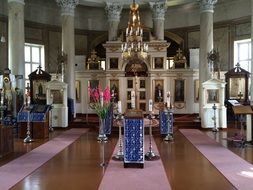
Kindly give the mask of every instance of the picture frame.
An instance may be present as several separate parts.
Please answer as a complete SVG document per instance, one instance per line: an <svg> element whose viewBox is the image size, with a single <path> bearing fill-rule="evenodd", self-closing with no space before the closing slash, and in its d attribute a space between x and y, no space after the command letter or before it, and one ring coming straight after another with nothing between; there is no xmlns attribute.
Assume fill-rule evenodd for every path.
<svg viewBox="0 0 253 190"><path fill-rule="evenodd" d="M155 57L154 60L154 69L163 69L164 67L164 58L162 57Z"/></svg>
<svg viewBox="0 0 253 190"><path fill-rule="evenodd" d="M163 102L163 98L164 86L164 81L162 80L154 80L154 90L153 88L154 96L154 102Z"/></svg>
<svg viewBox="0 0 253 190"><path fill-rule="evenodd" d="M207 89L207 103L219 103L219 89Z"/></svg>
<svg viewBox="0 0 253 190"><path fill-rule="evenodd" d="M91 89L91 90L99 87L99 80L89 80L88 83L88 88ZM93 103L94 101L90 96L89 100L90 98L90 103ZM86 92L89 93L89 90Z"/></svg>
<svg viewBox="0 0 253 190"><path fill-rule="evenodd" d="M114 94L114 102L118 102L119 100L119 80L113 79L111 80L110 81L110 90L111 94Z"/></svg>
<svg viewBox="0 0 253 190"><path fill-rule="evenodd" d="M80 103L81 101L81 81L80 80L76 80L75 83L75 89L76 99L76 103Z"/></svg>
<svg viewBox="0 0 253 190"><path fill-rule="evenodd" d="M194 80L194 102L199 102L199 79L195 79L197 80Z"/></svg>
<svg viewBox="0 0 253 190"><path fill-rule="evenodd" d="M112 69L118 69L118 66L119 58L115 57L111 57L110 59L109 57L109 68Z"/></svg>
<svg viewBox="0 0 253 190"><path fill-rule="evenodd" d="M183 79L175 79L174 94L174 102L184 102L185 100L185 80Z"/></svg>

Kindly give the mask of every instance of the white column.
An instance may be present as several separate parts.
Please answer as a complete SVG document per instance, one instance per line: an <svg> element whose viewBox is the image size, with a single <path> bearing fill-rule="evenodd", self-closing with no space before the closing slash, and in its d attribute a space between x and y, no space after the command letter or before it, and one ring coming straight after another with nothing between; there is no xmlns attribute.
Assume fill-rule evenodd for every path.
<svg viewBox="0 0 253 190"><path fill-rule="evenodd" d="M247 115L246 118L246 122L247 130L246 128L247 133L246 138L247 141L252 141L252 115ZM252 107L253 103L253 75L252 77L253 69L253 65L252 67L253 60L253 56L252 58L253 52L253 48L251 48L251 74L250 81L251 79L250 84L250 94L249 92L250 98L250 104ZM251 47L253 47L253 19L252 21L253 17L253 0L251 0Z"/></svg>
<svg viewBox="0 0 253 190"><path fill-rule="evenodd" d="M219 0L198 0L200 4L200 43L199 64L199 72L200 86L205 81L211 79L211 73L209 69L207 56L209 52L213 49L213 20L214 6L217 2ZM203 111L202 106L203 108L202 100L203 96L202 95L202 88L200 88L200 101L199 107L200 105L199 113L203 113ZM201 114L200 115L201 118Z"/></svg>
<svg viewBox="0 0 253 190"><path fill-rule="evenodd" d="M25 6L24 0L8 0L8 52L8 66L11 71L12 74L17 75L23 75L23 78L25 78L25 74L24 55L24 4ZM18 80L17 87L21 89L25 89L25 81L24 79L22 80Z"/></svg>
<svg viewBox="0 0 253 190"><path fill-rule="evenodd" d="M65 81L68 85L68 97L74 100L74 106L76 105L75 92L75 48L74 27L74 10L77 5L80 2L77 0L56 0L56 1L61 8L62 26L62 51L67 54L67 60L65 72ZM76 115L76 108L74 108L74 118Z"/></svg>
<svg viewBox="0 0 253 190"><path fill-rule="evenodd" d="M107 2L106 5L105 9L107 14L108 20L108 40L111 41L116 41L117 39L118 31L118 27L120 20L120 16L122 9L122 5L118 3L111 3Z"/></svg>
<svg viewBox="0 0 253 190"><path fill-rule="evenodd" d="M166 2L151 2L149 3L152 11L153 19L153 26L154 34L158 41L159 40L164 40L164 26L165 14L167 10L167 7Z"/></svg>

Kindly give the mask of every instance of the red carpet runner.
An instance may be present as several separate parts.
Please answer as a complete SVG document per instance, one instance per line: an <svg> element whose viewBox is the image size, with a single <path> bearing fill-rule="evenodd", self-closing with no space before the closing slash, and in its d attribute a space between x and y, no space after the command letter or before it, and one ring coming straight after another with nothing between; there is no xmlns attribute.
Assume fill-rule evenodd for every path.
<svg viewBox="0 0 253 190"><path fill-rule="evenodd" d="M180 132L199 150L217 169L227 178L230 183L234 185L237 189L242 190L253 190L253 165L244 160L235 154L218 143L200 131L195 129L180 129Z"/></svg>
<svg viewBox="0 0 253 190"><path fill-rule="evenodd" d="M54 156L72 143L77 139L84 133L88 131L88 129L83 129L73 128L63 133L44 144L35 149L28 153L0 167L0 189L2 190L6 190L10 188L20 181L28 175L38 168Z"/></svg>
<svg viewBox="0 0 253 190"><path fill-rule="evenodd" d="M167 178L161 159L153 161L144 161L144 168L124 168L123 162L119 161L115 161L111 159L105 173L99 188L99 190L171 190L171 187ZM145 136L145 154L148 149L148 141L149 137ZM158 151L153 139L152 141L153 150L158 156ZM113 155L118 151L118 146L116 146Z"/></svg>

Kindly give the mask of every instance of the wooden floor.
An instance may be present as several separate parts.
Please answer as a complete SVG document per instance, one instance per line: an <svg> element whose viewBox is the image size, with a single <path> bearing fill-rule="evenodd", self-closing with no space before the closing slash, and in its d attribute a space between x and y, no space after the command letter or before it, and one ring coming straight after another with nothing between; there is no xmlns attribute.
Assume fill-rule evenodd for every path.
<svg viewBox="0 0 253 190"><path fill-rule="evenodd" d="M19 190L54 190L58 189L65 190L97 190L106 168L99 166L103 159L101 152L104 145L105 151L104 158L107 163L111 156L113 150L118 139L118 134L111 135L108 142L104 144L96 141L97 131L91 130L85 134L75 142L54 157L31 174L15 185L12 189ZM174 131L174 142L164 142L159 134L154 134L155 142L158 148L164 167L173 190L223 190L228 190L235 189L199 151L178 131ZM232 143L228 142L222 138L233 135L238 129L221 130L216 134L210 131L203 131L249 162L253 164L253 155L251 147L241 148ZM37 140L30 144L23 143L22 139L15 139L15 152L11 155L0 160L0 166L15 158L35 148L48 140ZM54 130L50 135L50 139L60 134L64 130Z"/></svg>

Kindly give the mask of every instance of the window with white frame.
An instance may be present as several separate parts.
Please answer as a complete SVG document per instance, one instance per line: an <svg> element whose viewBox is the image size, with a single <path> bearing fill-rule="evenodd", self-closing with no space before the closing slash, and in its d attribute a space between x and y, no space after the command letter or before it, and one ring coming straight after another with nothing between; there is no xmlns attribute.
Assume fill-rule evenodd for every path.
<svg viewBox="0 0 253 190"><path fill-rule="evenodd" d="M241 68L245 69L246 71L251 72L251 39L246 39L244 40L235 41L234 44L234 66L238 63L239 63Z"/></svg>
<svg viewBox="0 0 253 190"><path fill-rule="evenodd" d="M25 84L29 83L29 79L28 76L31 72L35 71L40 65L43 71L45 68L44 50L44 46L43 45L33 44L25 43L25 53L24 51L25 59Z"/></svg>

